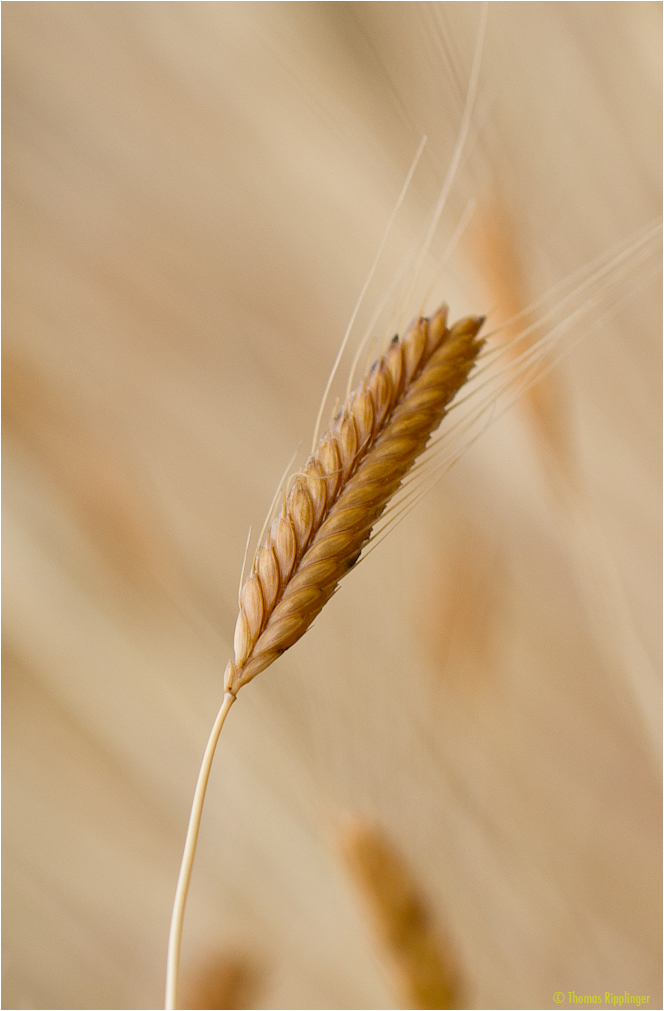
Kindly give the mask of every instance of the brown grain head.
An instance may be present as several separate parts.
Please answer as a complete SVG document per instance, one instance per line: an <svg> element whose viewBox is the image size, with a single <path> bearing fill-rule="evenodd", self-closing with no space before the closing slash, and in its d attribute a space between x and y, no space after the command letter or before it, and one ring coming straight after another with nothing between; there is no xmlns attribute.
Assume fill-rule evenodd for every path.
<svg viewBox="0 0 664 1011"><path fill-rule="evenodd" d="M396 977L404 1007L427 1009L442 1009L462 1006L459 978L453 967L449 942L444 940L434 922L428 902L415 882L405 861L382 831L372 824L358 819L348 826L341 840L344 857L367 906L374 929Z"/></svg>
<svg viewBox="0 0 664 1011"><path fill-rule="evenodd" d="M234 694L302 636L337 588L340 579L352 568L370 537L372 529L445 414L448 405L468 377L483 342L477 336L484 318L468 317L447 328L447 307L443 305L431 319L417 318L401 340L395 336L388 349L338 411L303 469L289 483L280 514L274 519L264 542L260 545L242 590L234 641L235 660L227 665L224 690Z"/></svg>
<svg viewBox="0 0 664 1011"><path fill-rule="evenodd" d="M198 969L191 979L184 996L182 1007L203 1011L203 1009L236 1009L249 1008L253 1005L257 980L256 968L242 954L225 952L207 959Z"/></svg>
<svg viewBox="0 0 664 1011"><path fill-rule="evenodd" d="M546 326L537 326L536 313L526 311L531 299L526 281L527 271L519 250L523 248L514 214L504 197L499 193L478 209L475 219L468 231L466 246L489 295L489 303L496 305L495 319L501 330L501 338L507 346L510 359L515 361L538 342L546 331ZM543 370L537 381L523 396L521 406L531 426L538 445L548 462L569 479L574 476L575 464L571 439L569 410L560 376L556 370Z"/></svg>

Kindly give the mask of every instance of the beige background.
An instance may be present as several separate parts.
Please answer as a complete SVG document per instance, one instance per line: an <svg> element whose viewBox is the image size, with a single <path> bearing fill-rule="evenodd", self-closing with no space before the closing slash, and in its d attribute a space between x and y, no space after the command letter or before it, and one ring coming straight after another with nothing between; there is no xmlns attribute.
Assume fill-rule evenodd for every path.
<svg viewBox="0 0 664 1011"><path fill-rule="evenodd" d="M4 996L4 1008L156 1008L161 1004L168 921L193 785L232 644L238 578L248 526L258 531L283 468L300 441L308 442L328 370L421 134L429 143L362 316L364 323L431 209L458 131L480 11L474 3L12 3L4 3ZM555 992L650 994L650 1007L661 1007L660 692L660 317L656 257L598 292L620 307L576 347L540 390L495 424L343 587L300 644L242 692L225 729L211 780L185 930L183 1001L211 965L246 958L247 1008L398 1008L391 974L339 854L338 837L348 812L375 818L409 862L457 956L469 1008L549 1008ZM478 200L473 222L431 298L449 298L453 314L520 308L660 214L660 3L491 3L472 134L429 266L437 262L469 197ZM568 336L571 345L587 334L588 319Z"/></svg>

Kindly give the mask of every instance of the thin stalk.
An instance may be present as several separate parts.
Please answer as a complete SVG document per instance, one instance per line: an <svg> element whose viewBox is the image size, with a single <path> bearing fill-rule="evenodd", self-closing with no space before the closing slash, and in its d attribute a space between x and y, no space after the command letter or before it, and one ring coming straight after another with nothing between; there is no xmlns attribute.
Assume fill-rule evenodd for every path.
<svg viewBox="0 0 664 1011"><path fill-rule="evenodd" d="M204 800L212 763L219 736L227 714L235 699L233 694L226 692L208 741L199 773L190 815L182 860L180 868L170 926L167 963L166 994L165 1007L167 1011L174 1011L177 1005L177 993L181 943L184 914L195 854Z"/></svg>

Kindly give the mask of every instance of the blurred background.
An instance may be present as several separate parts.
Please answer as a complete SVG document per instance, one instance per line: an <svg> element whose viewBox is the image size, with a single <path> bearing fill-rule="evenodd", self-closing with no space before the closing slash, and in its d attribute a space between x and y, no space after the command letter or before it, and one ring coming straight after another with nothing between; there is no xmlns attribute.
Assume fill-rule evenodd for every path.
<svg viewBox="0 0 664 1011"><path fill-rule="evenodd" d="M156 1008L162 1006L168 924L193 787L232 648L238 582L248 527L258 532L284 467L301 440L306 450L329 369L420 138L429 140L359 321L357 336L428 220L455 144L482 10L476 3L14 3L3 5L4 165L4 1008ZM599 328L576 327L566 360L488 431L342 587L304 639L241 693L224 730L211 778L185 926L180 1006L198 1008L376 1009L448 1006L416 986L425 964L448 979L453 1007L555 1008L554 992L649 994L649 1007L662 1007L661 963L660 298L656 257L603 290L615 309ZM470 198L476 210L425 309L448 299L452 317L493 310L496 321L524 308L598 254L622 248L661 212L661 3L490 3L475 112L456 183L429 258L436 266ZM404 943L399 917L406 917L417 937Z"/></svg>

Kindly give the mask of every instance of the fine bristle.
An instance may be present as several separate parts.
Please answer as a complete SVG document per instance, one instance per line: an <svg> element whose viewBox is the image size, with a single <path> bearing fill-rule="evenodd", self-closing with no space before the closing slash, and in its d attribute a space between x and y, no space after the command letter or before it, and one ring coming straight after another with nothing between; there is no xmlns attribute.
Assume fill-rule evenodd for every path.
<svg viewBox="0 0 664 1011"><path fill-rule="evenodd" d="M446 413L446 408L467 379L484 341L477 338L484 317L468 317L447 328L447 306L442 306L431 319L417 318L402 339L395 339L358 388L351 392L304 467L291 481L281 514L274 519L265 540L260 544L241 594L234 641L235 660L227 665L224 689L233 695L303 635L362 552L378 519Z"/></svg>

